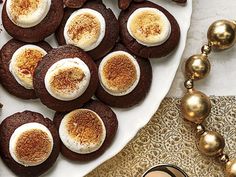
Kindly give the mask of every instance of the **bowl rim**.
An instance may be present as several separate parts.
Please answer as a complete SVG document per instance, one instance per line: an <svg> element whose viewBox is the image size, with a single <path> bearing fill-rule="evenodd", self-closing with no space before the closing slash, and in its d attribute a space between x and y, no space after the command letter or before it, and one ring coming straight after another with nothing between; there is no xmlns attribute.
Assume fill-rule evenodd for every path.
<svg viewBox="0 0 236 177"><path fill-rule="evenodd" d="M145 177L145 175L146 175L153 169L157 167L170 167L175 169L182 173L184 176L185 177L189 177L186 172L184 172L181 168L176 165L172 164L157 164L159 165L155 165L146 170L141 177Z"/></svg>

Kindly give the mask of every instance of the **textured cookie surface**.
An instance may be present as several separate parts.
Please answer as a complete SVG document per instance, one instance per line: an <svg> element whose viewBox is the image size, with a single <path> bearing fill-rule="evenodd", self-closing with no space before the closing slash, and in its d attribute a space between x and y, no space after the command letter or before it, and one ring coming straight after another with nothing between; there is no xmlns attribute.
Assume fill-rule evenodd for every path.
<svg viewBox="0 0 236 177"><path fill-rule="evenodd" d="M0 143L1 151L0 153L4 163L18 176L32 177L39 176L45 172L51 167L52 167L56 160L59 154L60 148L60 142L59 138L58 133L53 123L50 119L46 118L45 118L40 114L35 112L27 111L23 111L25 112L16 113L8 117L1 123L0 130ZM9 151L9 143L12 135L17 128L27 123L33 123L31 122L39 123L47 127L52 135L53 139L53 148L51 153L47 160L45 161L41 164L36 166L32 166L26 167L16 162L12 157Z"/></svg>
<svg viewBox="0 0 236 177"><path fill-rule="evenodd" d="M63 16L63 1L61 0L51 0L51 5L49 11L44 19L38 24L32 27L27 28L23 28L13 23L8 16L6 9L6 4L5 2L3 8L2 13L2 19L3 25L7 32L13 37L21 41L28 42L38 42L44 39L50 35L55 32L61 21Z"/></svg>
<svg viewBox="0 0 236 177"><path fill-rule="evenodd" d="M128 9L124 11L122 11L119 17L120 30L120 34L121 40L128 49L136 55L141 57L148 58L157 58L162 57L167 55L174 50L177 46L179 42L180 36L180 29L178 24L176 20L167 10L160 6L151 2L147 1L139 3L132 2ZM136 41L136 39L131 36L128 30L127 25L128 20L132 13L139 8L152 8L157 9L163 13L167 18L169 21L171 28L171 32L168 39L163 43L159 45L155 46L146 46Z"/></svg>
<svg viewBox="0 0 236 177"><path fill-rule="evenodd" d="M105 20L106 25L105 26L105 34L103 39L97 47L89 51L87 51L90 56L95 60L100 58L110 51L113 47L114 46L119 34L119 25L117 20L114 14L111 9L107 9L104 4L100 3L96 1L90 1L86 3L85 3L83 7L84 8L86 8L94 10L98 12L102 15ZM61 23L61 24L56 32L56 37L59 44L60 45L65 45L66 41L64 35L64 29L67 22L72 13L76 11L76 9L71 9L65 8L65 11L63 19Z"/></svg>
<svg viewBox="0 0 236 177"><path fill-rule="evenodd" d="M99 84L98 88L96 92L96 97L106 104L111 105L109 106L119 107L123 108L130 107L140 102L140 101L144 99L150 88L152 80L152 70L151 65L148 59L146 59L139 57L135 57L136 60L140 68L140 78L138 83L134 89L129 93L125 95L121 96L116 96L112 95L105 90L100 81ZM113 50L111 51L124 51L130 53L122 44L117 44ZM98 68L101 62L101 61L100 59L97 63Z"/></svg>
<svg viewBox="0 0 236 177"><path fill-rule="evenodd" d="M91 110L98 114L102 120L105 126L106 130L106 136L105 140L100 148L94 152L86 154L79 154L74 152L70 150L62 143L61 144L61 153L66 157L69 159L77 161L86 161L94 159L98 157L103 154L105 150L109 147L113 140L117 130L118 126L118 122L115 113L109 107L102 103L98 101L94 101L92 100L85 105L81 108ZM59 130L60 124L63 118L68 112L62 113L57 112L54 117L54 123Z"/></svg>
<svg viewBox="0 0 236 177"><path fill-rule="evenodd" d="M13 55L17 49L18 49L28 43L21 42L14 39L11 39L13 40L8 41L2 48L0 52L0 79L3 86L9 93L23 99L32 99L37 98L37 97L34 90L32 89L27 89L18 83L9 70L9 65ZM51 47L48 43L44 42L37 42L39 43L34 43L34 45L38 46L45 50L47 52L51 51Z"/></svg>
<svg viewBox="0 0 236 177"><path fill-rule="evenodd" d="M88 55L83 51L77 47L70 45L66 45L60 47L56 49L51 50L43 59L36 68L33 82L35 91L38 96L43 104L52 109L60 112L72 110L82 106L85 102L89 101L92 96L96 90L98 81L97 70L96 64L93 61L89 55ZM78 58L84 62L87 66L89 69L91 77L87 88L82 95L75 99L68 101L59 100L51 95L46 88L45 83L45 78L48 71L51 66L57 62L67 58L71 58L73 61L73 58ZM61 81L59 86L63 88L69 86L62 83L67 80L66 77Z"/></svg>

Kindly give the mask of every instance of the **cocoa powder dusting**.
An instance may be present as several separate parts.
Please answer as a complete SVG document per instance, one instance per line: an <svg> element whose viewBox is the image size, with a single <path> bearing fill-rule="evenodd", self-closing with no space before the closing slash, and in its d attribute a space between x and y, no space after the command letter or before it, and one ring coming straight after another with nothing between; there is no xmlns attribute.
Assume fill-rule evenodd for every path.
<svg viewBox="0 0 236 177"><path fill-rule="evenodd" d="M160 18L159 16L150 12L151 13L147 12L139 15L135 19L135 23L132 24L133 28L133 30L131 30L135 33L138 33L138 35L143 35L147 38L149 36L157 35L161 33Z"/></svg>
<svg viewBox="0 0 236 177"><path fill-rule="evenodd" d="M82 14L75 17L75 18L71 23L69 26L68 30L68 34L71 39L76 42L80 41L85 35L93 36L94 39L97 39L99 35L100 31L100 26L99 22L95 16L88 14Z"/></svg>
<svg viewBox="0 0 236 177"><path fill-rule="evenodd" d="M16 146L16 150L15 148L17 158L23 163L32 164L40 162L45 159L50 155L52 145L50 140L47 134L41 130L35 129L24 132L17 141Z"/></svg>
<svg viewBox="0 0 236 177"><path fill-rule="evenodd" d="M85 76L84 72L79 68L75 67L64 70L59 70L58 74L55 76L53 78L50 82L53 88L59 91L63 91L64 90L69 91L73 91L78 87L78 83L80 83L83 79Z"/></svg>
<svg viewBox="0 0 236 177"><path fill-rule="evenodd" d="M10 5L11 10L11 14L13 18L14 21L17 21L18 17L22 15L26 15L33 12L34 11L38 8L40 1L41 0L12 0L11 3L11 7Z"/></svg>
<svg viewBox="0 0 236 177"><path fill-rule="evenodd" d="M17 67L22 74L29 75L33 76L34 71L38 63L43 57L44 56L41 52L37 50L27 49L22 54L17 57Z"/></svg>
<svg viewBox="0 0 236 177"><path fill-rule="evenodd" d="M102 135L103 130L102 125L98 118L97 119L97 115L90 111L86 110L79 110L73 114L67 124L67 128L69 135L73 137L79 142L82 144L98 143L99 142Z"/></svg>
<svg viewBox="0 0 236 177"><path fill-rule="evenodd" d="M134 65L126 55L116 55L118 56L114 56L112 59L108 60L103 69L103 73L106 79L108 86L114 90L119 91L125 91L132 86L137 78L137 76L136 69Z"/></svg>

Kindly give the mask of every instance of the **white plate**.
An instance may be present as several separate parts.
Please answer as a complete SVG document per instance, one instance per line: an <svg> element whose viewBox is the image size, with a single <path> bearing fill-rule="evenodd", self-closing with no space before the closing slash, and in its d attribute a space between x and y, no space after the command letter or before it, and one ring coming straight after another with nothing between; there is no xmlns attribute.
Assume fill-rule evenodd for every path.
<svg viewBox="0 0 236 177"><path fill-rule="evenodd" d="M184 51L188 28L189 28L192 10L192 0L188 0L187 6L181 6L174 3L170 0L151 0L164 7L174 15L180 25L181 31L181 38L180 43L176 51L167 57L159 60L151 60L153 71L153 80L151 89L145 100L138 105L129 109L113 109L117 115L119 122L119 126L117 134L112 144L104 154L95 160L85 163L80 163L69 161L60 155L58 160L52 169L43 176L58 177L66 177L64 176L77 177L84 176L101 164L115 155L124 148L124 147L136 134L140 129L146 125L159 106L162 100L169 90ZM0 113L2 119L16 112L27 110L37 111L41 113L45 116L52 117L54 112L42 105L39 100L29 101L22 100L10 95L0 86L0 100L4 106ZM0 176L4 176L11 177L15 176L0 160ZM118 17L119 11L117 5L117 0L103 0L108 7L112 8ZM0 48L11 38L6 33L1 25L0 28L4 30L0 34ZM46 40L55 46L55 42L52 36ZM0 12L2 8L2 5L0 5ZM2 23L0 19L0 25Z"/></svg>

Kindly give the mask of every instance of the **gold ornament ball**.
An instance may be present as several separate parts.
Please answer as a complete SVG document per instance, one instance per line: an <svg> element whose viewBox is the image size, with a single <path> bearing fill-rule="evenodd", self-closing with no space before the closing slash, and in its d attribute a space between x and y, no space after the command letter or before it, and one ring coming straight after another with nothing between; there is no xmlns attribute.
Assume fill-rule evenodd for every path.
<svg viewBox="0 0 236 177"><path fill-rule="evenodd" d="M206 55L201 54L197 54L192 56L187 60L185 64L185 68L186 76L194 80L198 80L202 79L206 77L210 71L210 67L211 68L209 60L208 60Z"/></svg>
<svg viewBox="0 0 236 177"><path fill-rule="evenodd" d="M228 161L226 165L226 169L225 174L226 172L226 177L236 177L236 160L234 159L229 161Z"/></svg>
<svg viewBox="0 0 236 177"><path fill-rule="evenodd" d="M181 100L181 110L182 114L185 119L194 123L199 124L203 122L206 117L210 114L211 108L211 104L209 98L203 93L202 92L191 89L190 89Z"/></svg>
<svg viewBox="0 0 236 177"><path fill-rule="evenodd" d="M214 48L218 50L222 50L230 48L234 45L236 38L236 26L233 22L226 20L220 20L215 22L209 27L207 35L209 41Z"/></svg>
<svg viewBox="0 0 236 177"><path fill-rule="evenodd" d="M209 156L213 156L220 155L222 153L225 146L225 141L222 135L221 136L218 132L212 131L206 131L200 136L198 146L199 151L205 155Z"/></svg>

